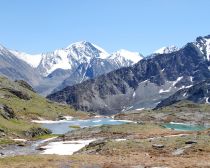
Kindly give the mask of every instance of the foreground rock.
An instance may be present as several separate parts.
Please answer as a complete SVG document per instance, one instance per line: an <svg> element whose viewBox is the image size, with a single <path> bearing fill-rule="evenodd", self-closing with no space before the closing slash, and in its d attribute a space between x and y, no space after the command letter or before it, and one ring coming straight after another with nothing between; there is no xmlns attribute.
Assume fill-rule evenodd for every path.
<svg viewBox="0 0 210 168"><path fill-rule="evenodd" d="M35 127L31 128L30 130L26 131L25 132L25 136L29 137L33 138L32 137L44 135L53 133L49 130L50 129Z"/></svg>

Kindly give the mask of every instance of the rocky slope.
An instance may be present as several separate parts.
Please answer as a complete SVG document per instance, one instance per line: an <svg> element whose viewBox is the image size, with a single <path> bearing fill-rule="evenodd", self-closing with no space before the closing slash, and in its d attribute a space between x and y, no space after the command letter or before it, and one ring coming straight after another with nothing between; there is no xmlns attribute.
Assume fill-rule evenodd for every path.
<svg viewBox="0 0 210 168"><path fill-rule="evenodd" d="M210 99L210 79L208 79L204 81L194 85L189 88L185 88L178 91L174 94L167 98L163 100L158 104L156 108L160 108L162 107L171 105L182 100L188 100L196 103L209 104L210 102L209 97Z"/></svg>
<svg viewBox="0 0 210 168"><path fill-rule="evenodd" d="M208 47L205 53L200 47L196 46L199 38L206 39L210 37L206 36L197 38L197 42L189 43L179 50L174 52L170 52L165 54L159 54L151 56L142 60L133 66L120 69L98 77L73 86L67 87L61 91L55 93L48 96L49 99L59 102L61 102L73 105L76 109L80 109L86 111L91 111L98 112L102 114L118 113L118 112L126 110L142 108L153 108L162 100L166 98L182 88L187 88L203 80L210 78L210 73L208 68L210 63L207 58L208 56ZM202 43L203 47L208 44Z"/></svg>
<svg viewBox="0 0 210 168"><path fill-rule="evenodd" d="M19 79L24 80L30 83L31 85L36 86L40 83L39 82L41 79L40 75L28 64L24 61L18 58L11 52L9 50L2 46L0 46L0 75L2 75L10 78L11 79Z"/></svg>

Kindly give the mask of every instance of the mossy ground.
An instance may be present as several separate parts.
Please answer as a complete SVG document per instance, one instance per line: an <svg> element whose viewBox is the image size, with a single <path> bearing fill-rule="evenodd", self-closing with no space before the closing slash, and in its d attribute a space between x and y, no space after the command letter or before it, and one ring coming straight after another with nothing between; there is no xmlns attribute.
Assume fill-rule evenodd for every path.
<svg viewBox="0 0 210 168"><path fill-rule="evenodd" d="M54 168L61 167L82 168L93 167L102 168L132 168L136 166L141 167L157 167L184 168L188 167L190 168L195 167L206 168L210 166L210 141L209 137L208 132L204 132L200 133L196 133L191 135L187 135L183 137L161 137L153 140L145 139L132 139L118 142L113 140L110 140L102 146L97 146L90 148L87 147L82 150L85 151L90 151L90 153L80 153L70 156L46 155L39 155L19 156L4 158L0 158L0 166L6 168L20 168L18 167L27 168ZM197 141L197 144L193 144L191 148L186 149L186 151L181 155L177 156L173 156L172 152L178 148L184 147L186 141L192 140L192 139ZM152 144L164 144L164 148L160 149L156 149L152 147Z"/></svg>

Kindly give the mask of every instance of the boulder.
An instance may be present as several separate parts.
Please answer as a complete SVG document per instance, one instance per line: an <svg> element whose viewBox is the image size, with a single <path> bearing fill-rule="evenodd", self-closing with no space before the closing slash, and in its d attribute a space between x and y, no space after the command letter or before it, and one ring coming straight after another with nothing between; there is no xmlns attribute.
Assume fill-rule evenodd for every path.
<svg viewBox="0 0 210 168"><path fill-rule="evenodd" d="M196 141L190 140L192 141L186 141L185 144L197 144L197 141Z"/></svg>
<svg viewBox="0 0 210 168"><path fill-rule="evenodd" d="M152 147L156 149L161 149L165 147L163 144L152 144Z"/></svg>
<svg viewBox="0 0 210 168"><path fill-rule="evenodd" d="M52 133L49 129L37 127L34 127L30 129L29 130L24 132L25 135L29 137L42 136L40 135L51 134Z"/></svg>
<svg viewBox="0 0 210 168"><path fill-rule="evenodd" d="M107 141L103 139L101 140L99 140L91 142L88 146L89 147L102 146L104 146L105 145Z"/></svg>

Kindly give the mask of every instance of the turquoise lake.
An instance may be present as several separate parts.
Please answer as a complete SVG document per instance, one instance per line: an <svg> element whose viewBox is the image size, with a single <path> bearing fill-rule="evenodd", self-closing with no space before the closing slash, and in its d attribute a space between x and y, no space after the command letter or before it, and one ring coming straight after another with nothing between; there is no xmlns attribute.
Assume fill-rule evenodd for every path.
<svg viewBox="0 0 210 168"><path fill-rule="evenodd" d="M69 127L71 126L80 126L81 128L88 127L98 126L105 125L118 125L127 123L130 121L116 120L115 120L111 118L93 118L95 119L83 120L62 120L49 123L43 123L42 126L51 130L53 134L63 134L68 132L69 131L73 130L74 129Z"/></svg>
<svg viewBox="0 0 210 168"><path fill-rule="evenodd" d="M188 124L180 123L169 123L162 125L166 128L172 129L180 131L199 131L204 130L208 128L207 126L199 125Z"/></svg>

